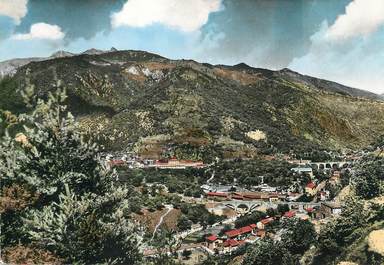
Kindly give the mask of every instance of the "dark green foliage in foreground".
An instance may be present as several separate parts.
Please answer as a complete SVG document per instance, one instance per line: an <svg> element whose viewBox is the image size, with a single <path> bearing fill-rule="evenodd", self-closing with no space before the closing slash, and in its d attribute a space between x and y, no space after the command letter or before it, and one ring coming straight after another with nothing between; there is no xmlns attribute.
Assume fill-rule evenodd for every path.
<svg viewBox="0 0 384 265"><path fill-rule="evenodd" d="M295 255L297 254L302 255L305 251L309 249L310 246L316 242L317 235L315 230L313 224L307 220L303 220L296 218L293 218L283 221L282 226L286 231L282 234L281 240L286 248L290 251L290 253Z"/></svg>
<svg viewBox="0 0 384 265"><path fill-rule="evenodd" d="M280 243L275 242L270 239L263 239L257 241L251 246L249 248L243 261L242 265L274 265L278 264L285 265L292 265L296 264L295 260L286 248Z"/></svg>
<svg viewBox="0 0 384 265"><path fill-rule="evenodd" d="M371 156L365 158L359 165L355 175L352 177L353 184L356 190L356 194L361 197L366 199L370 199L378 196L382 194L384 190L383 191L384 185L384 156Z"/></svg>
<svg viewBox="0 0 384 265"><path fill-rule="evenodd" d="M310 246L316 242L316 233L313 224L308 221L304 221L300 219L295 218L282 222L280 226L284 229L281 236L281 240L276 241L266 238L259 240L249 247L243 262L243 265L266 265L282 264L286 265L291 264L297 264L300 257L304 252L310 248Z"/></svg>
<svg viewBox="0 0 384 265"><path fill-rule="evenodd" d="M318 252L316 258L315 256L314 264L318 265L329 264L334 264L345 259L347 257L352 258L359 264L382 264L380 263L372 263L373 253L369 251L366 245L366 239L371 231L384 228L383 217L384 207L381 205L370 204L369 207L364 207L364 201L363 201L357 197L350 197L347 201L342 213L339 217L326 224L326 226L321 230L318 241ZM366 251L361 252L362 249L366 249ZM384 261L382 256L380 261Z"/></svg>
<svg viewBox="0 0 384 265"><path fill-rule="evenodd" d="M18 122L24 126L16 136L8 133L0 140L0 172L2 185L1 204L1 248L6 249L20 244L46 250L61 259L64 263L93 264L99 263L136 264L142 259L138 248L141 238L129 219L131 210L128 201L128 189L115 185L116 175L104 167L97 159L98 148L95 144L83 140L82 135L78 133L72 115L66 113L65 108L62 104L65 99L65 94L59 91L50 95L47 101L29 101L34 107L29 114L18 115ZM27 94L33 94L31 89Z"/></svg>

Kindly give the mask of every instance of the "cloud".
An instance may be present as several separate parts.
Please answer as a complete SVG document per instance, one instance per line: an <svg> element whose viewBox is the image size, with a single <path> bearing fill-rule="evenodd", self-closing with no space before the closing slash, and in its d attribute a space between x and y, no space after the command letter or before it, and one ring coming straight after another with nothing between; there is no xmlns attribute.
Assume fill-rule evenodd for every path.
<svg viewBox="0 0 384 265"><path fill-rule="evenodd" d="M221 6L221 0L150 0L128 0L123 7L121 11L114 13L111 18L112 27L128 26L133 27L145 27L157 23L161 24L187 32L197 31L205 24L207 23L210 13L219 11Z"/></svg>
<svg viewBox="0 0 384 265"><path fill-rule="evenodd" d="M345 14L339 16L333 25L328 29L327 33L327 37L335 40L340 39L347 39L352 37L361 36L366 36L378 30L380 26L384 25L384 0L354 0L346 7Z"/></svg>
<svg viewBox="0 0 384 265"><path fill-rule="evenodd" d="M17 40L29 40L36 39L55 40L60 40L64 38L65 36L66 35L62 32L60 27L56 25L52 25L44 23L36 23L31 26L30 31L29 33L20 34L16 34L11 37L12 39Z"/></svg>
<svg viewBox="0 0 384 265"><path fill-rule="evenodd" d="M27 13L27 6L28 0L1 0L0 3L0 15L11 17L18 25L20 22L22 17L23 18Z"/></svg>
<svg viewBox="0 0 384 265"><path fill-rule="evenodd" d="M279 0L222 0L223 11L211 14L209 22L201 28L201 46L197 52L196 59L213 63L230 64L235 64L242 62L258 67L276 69L286 68L293 58L304 55L311 45L310 37L318 30L319 25L325 19L333 22L340 13L344 12L346 6L351 0ZM211 45L206 39L215 41ZM216 36L221 36L217 40Z"/></svg>
<svg viewBox="0 0 384 265"><path fill-rule="evenodd" d="M295 58L288 67L296 71L313 76L335 81L349 86L367 90L377 93L384 93L384 51L382 48L384 45L384 28L367 37L358 37L340 40L341 39L330 39L328 34L333 25L329 27L325 21L320 30L311 37L311 46L308 53L301 57Z"/></svg>
<svg viewBox="0 0 384 265"><path fill-rule="evenodd" d="M15 28L15 32L20 33L26 32L30 30L31 25L41 22L59 26L65 34L65 40L69 42L80 38L84 38L88 40L94 37L97 33L101 32L106 34L110 33L111 25L110 15L114 12L120 11L127 0L28 0L28 12L19 25Z"/></svg>

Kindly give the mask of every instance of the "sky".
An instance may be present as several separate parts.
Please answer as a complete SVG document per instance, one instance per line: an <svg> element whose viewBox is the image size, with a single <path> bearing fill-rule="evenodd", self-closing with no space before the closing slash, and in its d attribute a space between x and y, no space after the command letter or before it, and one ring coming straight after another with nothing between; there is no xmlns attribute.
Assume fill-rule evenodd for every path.
<svg viewBox="0 0 384 265"><path fill-rule="evenodd" d="M0 61L15 58L48 56L59 50L64 50L77 53L91 48L106 49L113 47L123 50L143 50L156 53L172 59L189 59L216 64L237 64L242 62L255 67L274 69L290 68L301 73L338 82L346 85L379 93L384 93L384 0L137 0L0 0Z"/></svg>

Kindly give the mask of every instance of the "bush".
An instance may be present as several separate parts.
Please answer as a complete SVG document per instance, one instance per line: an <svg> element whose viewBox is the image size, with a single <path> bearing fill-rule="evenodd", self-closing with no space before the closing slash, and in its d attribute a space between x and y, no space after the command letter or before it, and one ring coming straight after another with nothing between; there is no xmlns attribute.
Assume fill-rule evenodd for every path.
<svg viewBox="0 0 384 265"><path fill-rule="evenodd" d="M138 247L142 238L129 219L131 208L128 202L129 191L125 186L115 186L117 175L104 166L97 158L98 147L89 140L85 141L79 132L72 116L62 104L66 97L63 91L58 90L55 94L50 94L48 100L28 100L29 105L34 107L30 112L18 115L17 120L20 130L14 134L7 130L0 143L0 171L2 186L1 209L2 213L1 224L2 236L1 247L12 251L20 242L23 246L32 245L43 252L49 253L66 263L90 264L112 262L116 264L136 264L140 262L141 256ZM32 99L33 92L31 88L24 93L24 99Z"/></svg>

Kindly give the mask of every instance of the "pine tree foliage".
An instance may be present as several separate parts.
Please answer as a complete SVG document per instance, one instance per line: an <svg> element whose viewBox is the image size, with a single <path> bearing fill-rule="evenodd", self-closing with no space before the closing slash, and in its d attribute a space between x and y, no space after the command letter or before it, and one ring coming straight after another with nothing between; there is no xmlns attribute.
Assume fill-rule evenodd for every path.
<svg viewBox="0 0 384 265"><path fill-rule="evenodd" d="M129 218L131 208L128 202L129 192L127 188L116 184L117 175L98 160L98 146L89 139L87 141L79 131L72 115L67 111L64 104L66 97L64 90L59 89L44 99L37 99L31 86L22 93L30 112L17 115L17 121L9 125L2 119L2 127L6 129L0 143L0 162L2 215L1 222L1 248L9 248L18 244L31 245L52 252L66 263L91 264L101 263L120 264L138 264L142 258L139 249L142 236ZM6 199L17 204L3 203ZM19 192L8 192L11 188Z"/></svg>

